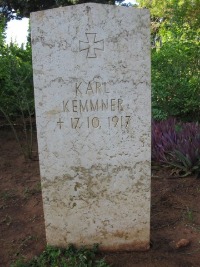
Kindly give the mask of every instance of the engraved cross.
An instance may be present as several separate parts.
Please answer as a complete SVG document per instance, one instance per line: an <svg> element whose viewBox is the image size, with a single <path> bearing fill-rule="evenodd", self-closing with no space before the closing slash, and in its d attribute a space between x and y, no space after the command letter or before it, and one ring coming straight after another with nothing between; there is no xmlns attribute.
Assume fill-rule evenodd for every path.
<svg viewBox="0 0 200 267"><path fill-rule="evenodd" d="M60 120L56 123L59 124L60 130L63 122L64 123L65 122L61 121L61 118L58 119Z"/></svg>
<svg viewBox="0 0 200 267"><path fill-rule="evenodd" d="M88 42L79 41L79 51L87 50L87 58L95 58L97 57L95 49L96 50L104 50L104 40L102 40L96 41L96 33L86 33L87 41Z"/></svg>

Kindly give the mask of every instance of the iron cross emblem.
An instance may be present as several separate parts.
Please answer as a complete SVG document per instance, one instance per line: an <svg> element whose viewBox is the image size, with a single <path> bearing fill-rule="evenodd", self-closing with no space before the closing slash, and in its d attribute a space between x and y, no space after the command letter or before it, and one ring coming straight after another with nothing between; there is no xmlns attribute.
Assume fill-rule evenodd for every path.
<svg viewBox="0 0 200 267"><path fill-rule="evenodd" d="M96 52L96 50L100 50L103 51L104 49L104 40L101 40L97 41L96 38L96 33L86 33L87 42L79 41L79 51L87 50L87 58L95 58L97 57Z"/></svg>

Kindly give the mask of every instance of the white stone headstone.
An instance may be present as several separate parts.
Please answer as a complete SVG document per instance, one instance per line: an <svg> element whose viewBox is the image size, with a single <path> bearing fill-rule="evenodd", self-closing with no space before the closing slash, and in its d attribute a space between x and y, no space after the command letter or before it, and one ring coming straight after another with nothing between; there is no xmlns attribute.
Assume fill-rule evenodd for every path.
<svg viewBox="0 0 200 267"><path fill-rule="evenodd" d="M66 246L72 243L78 246L86 245L90 247L95 243L99 243L102 250L146 250L149 246L150 224L150 128L151 124L150 59L150 20L148 10L90 3L31 13L32 45L36 112L40 165L47 243L56 246Z"/></svg>

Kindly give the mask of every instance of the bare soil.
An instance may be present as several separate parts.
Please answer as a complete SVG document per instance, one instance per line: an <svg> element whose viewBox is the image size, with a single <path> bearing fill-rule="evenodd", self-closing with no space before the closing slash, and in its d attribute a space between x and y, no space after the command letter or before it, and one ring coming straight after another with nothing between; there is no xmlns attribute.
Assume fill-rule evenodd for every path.
<svg viewBox="0 0 200 267"><path fill-rule="evenodd" d="M145 252L109 253L101 253L98 257L105 257L106 261L114 267L130 267L134 266L141 267L200 267L200 179L195 179L195 177L179 178L177 174L163 167L158 167L157 169L153 168L152 172L151 235L151 247L149 251ZM34 160L30 161L25 160L19 149L18 145L14 138L13 133L6 127L0 127L0 267L8 267L20 257L28 259L40 254L45 248L46 244L41 192L39 170L39 162L36 156ZM37 153L37 144L35 135L34 142L35 156Z"/></svg>

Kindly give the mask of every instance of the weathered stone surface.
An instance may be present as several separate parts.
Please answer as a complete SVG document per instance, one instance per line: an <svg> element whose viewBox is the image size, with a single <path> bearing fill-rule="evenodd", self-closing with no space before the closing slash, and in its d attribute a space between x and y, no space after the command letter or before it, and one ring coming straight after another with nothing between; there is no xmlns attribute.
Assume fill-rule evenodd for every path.
<svg viewBox="0 0 200 267"><path fill-rule="evenodd" d="M37 12L31 15L32 42L35 96L39 152L47 243L52 245L65 246L71 243L79 246L84 245L90 246L94 243L99 243L102 250L145 250L149 248L150 216L150 130L151 115L150 108L151 103L150 82L150 51L149 12L145 10L96 4L91 3Z"/></svg>

